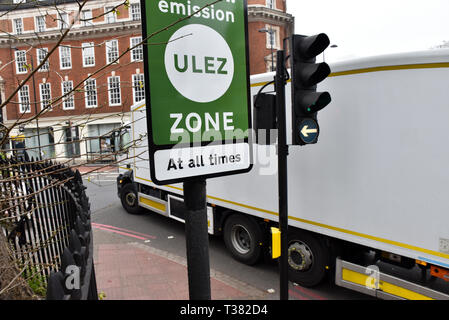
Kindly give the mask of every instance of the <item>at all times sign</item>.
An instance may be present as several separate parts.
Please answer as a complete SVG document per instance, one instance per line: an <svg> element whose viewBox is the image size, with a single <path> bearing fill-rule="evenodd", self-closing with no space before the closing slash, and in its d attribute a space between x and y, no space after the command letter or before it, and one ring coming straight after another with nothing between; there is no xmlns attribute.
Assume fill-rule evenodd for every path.
<svg viewBox="0 0 449 320"><path fill-rule="evenodd" d="M246 0L180 0L174 1L162 0L141 1L143 21L143 37L148 39L148 44L144 47L147 114L151 176L153 182L160 184L180 182L192 177L201 177L205 178L246 172L251 169L252 157L252 149L249 142L250 128L250 101L247 32L247 7Z"/></svg>

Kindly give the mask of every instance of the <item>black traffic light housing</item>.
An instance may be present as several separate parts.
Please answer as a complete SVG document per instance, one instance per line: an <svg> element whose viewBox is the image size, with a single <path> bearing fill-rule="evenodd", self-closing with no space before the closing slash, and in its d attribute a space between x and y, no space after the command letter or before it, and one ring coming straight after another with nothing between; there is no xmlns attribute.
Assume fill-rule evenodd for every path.
<svg viewBox="0 0 449 320"><path fill-rule="evenodd" d="M303 145L317 143L319 132L319 127L317 119L317 113L331 102L331 95L327 92L317 92L317 84L325 79L331 72L327 63L316 63L316 57L323 52L330 44L329 38L326 34L322 33L314 36L294 35L290 36L290 59L291 63L292 93L292 145Z"/></svg>
<svg viewBox="0 0 449 320"><path fill-rule="evenodd" d="M276 104L276 95L267 93L258 93L254 98L254 120L253 127L255 131L256 137L256 143L262 145L269 145L275 143L276 135L273 135L273 129L277 129Z"/></svg>

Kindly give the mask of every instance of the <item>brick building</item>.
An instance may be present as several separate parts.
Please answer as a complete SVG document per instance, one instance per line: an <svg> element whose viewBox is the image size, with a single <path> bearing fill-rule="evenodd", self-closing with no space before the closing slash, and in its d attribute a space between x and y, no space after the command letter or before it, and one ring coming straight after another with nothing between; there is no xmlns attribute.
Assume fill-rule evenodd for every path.
<svg viewBox="0 0 449 320"><path fill-rule="evenodd" d="M294 17L287 13L287 7L286 0L248 0L248 19L250 63L250 73L253 74L268 72L274 69L276 64L276 50L283 49L283 39L294 33Z"/></svg>
<svg viewBox="0 0 449 320"><path fill-rule="evenodd" d="M57 47L48 60L2 110L5 124L12 125L16 120L31 118L43 110L47 110L35 120L11 131L11 147L24 136L26 148L34 148L29 153L35 156L39 154L39 144L44 158L89 160L120 148L120 140L113 130L129 122L129 107L144 98L143 73L143 49L139 47L121 56L124 51L141 41L140 0L130 0L127 6L121 5L125 1L89 0L79 13L79 4L74 0L0 0L0 88L2 101L9 97L21 82L30 76L31 70L38 67L48 52ZM248 0L250 52L250 74L262 73L271 70L271 53L280 48L282 39L293 31L293 17L286 13L286 0ZM71 30L58 47L60 37L73 22ZM103 67L119 57L118 61L111 65ZM74 87L75 93L67 95ZM116 6L116 11L109 12Z"/></svg>

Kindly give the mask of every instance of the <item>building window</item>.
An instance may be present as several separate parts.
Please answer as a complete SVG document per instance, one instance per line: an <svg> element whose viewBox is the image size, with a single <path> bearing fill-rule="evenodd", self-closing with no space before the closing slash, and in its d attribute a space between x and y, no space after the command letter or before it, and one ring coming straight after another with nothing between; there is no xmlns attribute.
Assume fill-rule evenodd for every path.
<svg viewBox="0 0 449 320"><path fill-rule="evenodd" d="M118 44L118 40L109 40L111 41L106 41L106 54L107 64L109 64L113 62L117 63L118 61L114 61L118 58L119 54Z"/></svg>
<svg viewBox="0 0 449 320"><path fill-rule="evenodd" d="M135 38L131 38L130 41L131 48L135 47L135 48L131 50L131 61L142 61L143 59L143 46L141 45L134 47L141 42L142 42L142 37L133 37Z"/></svg>
<svg viewBox="0 0 449 320"><path fill-rule="evenodd" d="M76 157L80 157L81 154L80 149L80 141L79 130L78 126L74 126L72 127L65 127L65 139L67 143L65 145L66 153L66 157L69 158Z"/></svg>
<svg viewBox="0 0 449 320"><path fill-rule="evenodd" d="M106 16L106 22L109 23L113 23L117 22L117 14L115 9L113 8L115 7L107 7L105 8Z"/></svg>
<svg viewBox="0 0 449 320"><path fill-rule="evenodd" d="M48 54L48 49L46 48L40 48L38 49L37 50L37 62L39 66ZM47 58L47 61L43 64L39 70L40 71L48 71L49 69L49 62Z"/></svg>
<svg viewBox="0 0 449 320"><path fill-rule="evenodd" d="M18 19L13 19L13 21L14 33L19 35L23 33L23 22L22 18L16 18Z"/></svg>
<svg viewBox="0 0 449 320"><path fill-rule="evenodd" d="M28 72L27 71L27 67L28 68L27 64L26 51L22 50L18 51L15 51L16 68L16 72L19 74Z"/></svg>
<svg viewBox="0 0 449 320"><path fill-rule="evenodd" d="M63 69L68 69L72 68L71 53L71 48L66 46L61 46L59 47L60 59L60 68Z"/></svg>
<svg viewBox="0 0 449 320"><path fill-rule="evenodd" d="M35 23L36 31L38 32L42 32L46 31L46 25L45 16L38 16L36 17L35 18Z"/></svg>
<svg viewBox="0 0 449 320"><path fill-rule="evenodd" d="M82 47L83 65L85 67L90 67L95 66L95 52L94 43L92 42L88 43L82 43Z"/></svg>
<svg viewBox="0 0 449 320"><path fill-rule="evenodd" d="M87 26L91 26L93 25L92 16L92 11L90 10L83 10L82 13L82 26L86 27Z"/></svg>
<svg viewBox="0 0 449 320"><path fill-rule="evenodd" d="M58 25L61 30L66 29L69 27L69 17L68 13L60 12L59 14L59 18Z"/></svg>
<svg viewBox="0 0 449 320"><path fill-rule="evenodd" d="M41 83L39 86L40 91L41 107L43 109L50 109L51 111L51 87L50 83Z"/></svg>
<svg viewBox="0 0 449 320"><path fill-rule="evenodd" d="M144 78L144 74L135 74L133 75L132 76L133 98L134 103L140 102L141 101L145 99L145 95Z"/></svg>
<svg viewBox="0 0 449 320"><path fill-rule="evenodd" d="M269 49L274 48L272 49L280 50L280 39L279 37L280 31L279 27L267 25L265 27L268 32L266 32L266 48Z"/></svg>
<svg viewBox="0 0 449 320"><path fill-rule="evenodd" d="M86 108L92 108L97 107L97 94L96 79L87 79L84 84L85 96L85 100Z"/></svg>
<svg viewBox="0 0 449 320"><path fill-rule="evenodd" d="M141 13L140 4L138 3L136 4L131 4L131 17L133 21L136 21L141 20Z"/></svg>
<svg viewBox="0 0 449 320"><path fill-rule="evenodd" d="M116 76L110 76L112 77L108 77L108 83L109 101L109 105L112 106L116 106L121 105L121 100L120 81L120 77Z"/></svg>
<svg viewBox="0 0 449 320"><path fill-rule="evenodd" d="M23 113L31 113L30 106L29 85L24 85L19 91L19 102L20 112Z"/></svg>
<svg viewBox="0 0 449 320"><path fill-rule="evenodd" d="M276 0L266 0L266 5L268 8L275 9L276 7Z"/></svg>
<svg viewBox="0 0 449 320"><path fill-rule="evenodd" d="M75 109L74 97L73 90L73 81L63 81L62 84L62 92L64 97L63 100L63 110L71 110Z"/></svg>

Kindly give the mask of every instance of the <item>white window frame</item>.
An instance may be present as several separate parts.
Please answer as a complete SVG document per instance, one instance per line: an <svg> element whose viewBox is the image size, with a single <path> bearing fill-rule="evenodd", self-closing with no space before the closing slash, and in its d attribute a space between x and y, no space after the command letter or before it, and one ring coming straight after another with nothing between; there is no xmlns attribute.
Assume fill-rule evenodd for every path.
<svg viewBox="0 0 449 320"><path fill-rule="evenodd" d="M69 13L65 12L59 12L58 28L62 30L65 29L69 28L70 20L70 18ZM64 18L65 17L67 18Z"/></svg>
<svg viewBox="0 0 449 320"><path fill-rule="evenodd" d="M63 96L63 107L62 105L63 110L74 110L75 108L75 104L73 88L73 81L63 81L61 84L61 91ZM65 95L70 92L72 92L66 96ZM67 84L67 86L64 85Z"/></svg>
<svg viewBox="0 0 449 320"><path fill-rule="evenodd" d="M73 90L73 81L69 80L61 82L61 88L62 96L65 98L62 98L62 110L75 110L75 100ZM66 96L64 95L69 94ZM64 85L67 84L67 86ZM71 92L70 93L70 94L67 93Z"/></svg>
<svg viewBox="0 0 449 320"><path fill-rule="evenodd" d="M86 21L82 21L82 26L84 27L93 26L93 22L92 17L93 19L92 10L83 10L81 13L83 14L81 15L83 20L88 20Z"/></svg>
<svg viewBox="0 0 449 320"><path fill-rule="evenodd" d="M44 16L35 16L35 28L36 32L45 32L46 30L46 17Z"/></svg>
<svg viewBox="0 0 449 320"><path fill-rule="evenodd" d="M19 51L15 51L16 72L18 74L24 74L28 72L27 63L27 52L24 50L17 50Z"/></svg>
<svg viewBox="0 0 449 320"><path fill-rule="evenodd" d="M107 64L110 64L111 63L119 57L119 53L118 40L114 39L113 40L109 40L105 42L106 52L106 60ZM116 63L120 62L118 60L114 62ZM114 46L111 44L115 43L116 45Z"/></svg>
<svg viewBox="0 0 449 320"><path fill-rule="evenodd" d="M19 105L20 113L31 113L31 107L29 91L29 86L27 85L23 85L20 89L18 95L19 101Z"/></svg>
<svg viewBox="0 0 449 320"><path fill-rule="evenodd" d="M130 5L131 19L133 21L140 21L141 19L141 10L140 3L134 3Z"/></svg>
<svg viewBox="0 0 449 320"><path fill-rule="evenodd" d="M85 102L85 108L94 108L98 107L98 101L97 90L96 79L92 78L88 79L87 78L84 82ZM94 84L92 89L88 88L89 85L91 85L90 83ZM90 95L90 91L91 91L95 94L94 95ZM94 99L95 104L90 104Z"/></svg>
<svg viewBox="0 0 449 320"><path fill-rule="evenodd" d="M139 61L137 62L143 61L143 53L144 55L143 49L143 45L139 45L139 46L131 50L130 54L131 56L131 62L132 62ZM142 37L134 37L130 38L130 48L134 47L137 44L141 42L142 42Z"/></svg>
<svg viewBox="0 0 449 320"><path fill-rule="evenodd" d="M132 82L133 102L136 103L145 100L145 81L144 74L140 73L136 74L132 74ZM137 101L138 97L139 97L143 98Z"/></svg>
<svg viewBox="0 0 449 320"><path fill-rule="evenodd" d="M276 0L266 0L266 6L267 8L271 8L271 4L272 5L272 9L276 9Z"/></svg>
<svg viewBox="0 0 449 320"><path fill-rule="evenodd" d="M71 52L71 48L67 46L60 46L59 49L60 65L60 69L63 70L71 69L72 67L72 61ZM65 53L63 51L67 49L68 55L65 55ZM68 57L68 64L67 61L64 59L67 59Z"/></svg>
<svg viewBox="0 0 449 320"><path fill-rule="evenodd" d="M117 21L117 14L113 6L108 6L110 7L105 7L105 14L106 12L105 18L105 22L108 23L116 23ZM112 10L113 10L115 11L111 11Z"/></svg>
<svg viewBox="0 0 449 320"><path fill-rule="evenodd" d="M23 34L24 31L23 20L22 18L16 18L14 19L13 20L13 30L15 34L19 35ZM19 22L20 20L20 29L19 31L18 26L16 22Z"/></svg>
<svg viewBox="0 0 449 320"><path fill-rule="evenodd" d="M91 42L87 43L82 43L82 51L83 67L91 67L95 66L95 47L94 42ZM86 61L87 59L87 62L92 61L92 63L86 63Z"/></svg>
<svg viewBox="0 0 449 320"><path fill-rule="evenodd" d="M120 77L118 76L111 76L110 78L109 76L107 80L108 84L108 89L109 105L112 106L121 106L122 102L121 96L121 92ZM118 88L118 92L116 91Z"/></svg>
<svg viewBox="0 0 449 320"><path fill-rule="evenodd" d="M280 29L278 26L274 26L266 24L268 25L265 26L266 30L272 30L274 31L273 36L273 49L280 50ZM270 32L266 32L266 47L267 49L271 49L271 36Z"/></svg>
<svg viewBox="0 0 449 320"><path fill-rule="evenodd" d="M51 103L51 83L47 82L43 83L41 83L39 84L39 88L41 104L41 110L43 110L45 108L49 110L52 110ZM49 89L48 90L48 91L45 90Z"/></svg>
<svg viewBox="0 0 449 320"><path fill-rule="evenodd" d="M44 60L48 53L48 48L37 48L36 50L37 62L39 66L43 60ZM47 60L38 71L40 72L44 72L49 70L49 59L47 59ZM43 56L42 54L43 52Z"/></svg>

